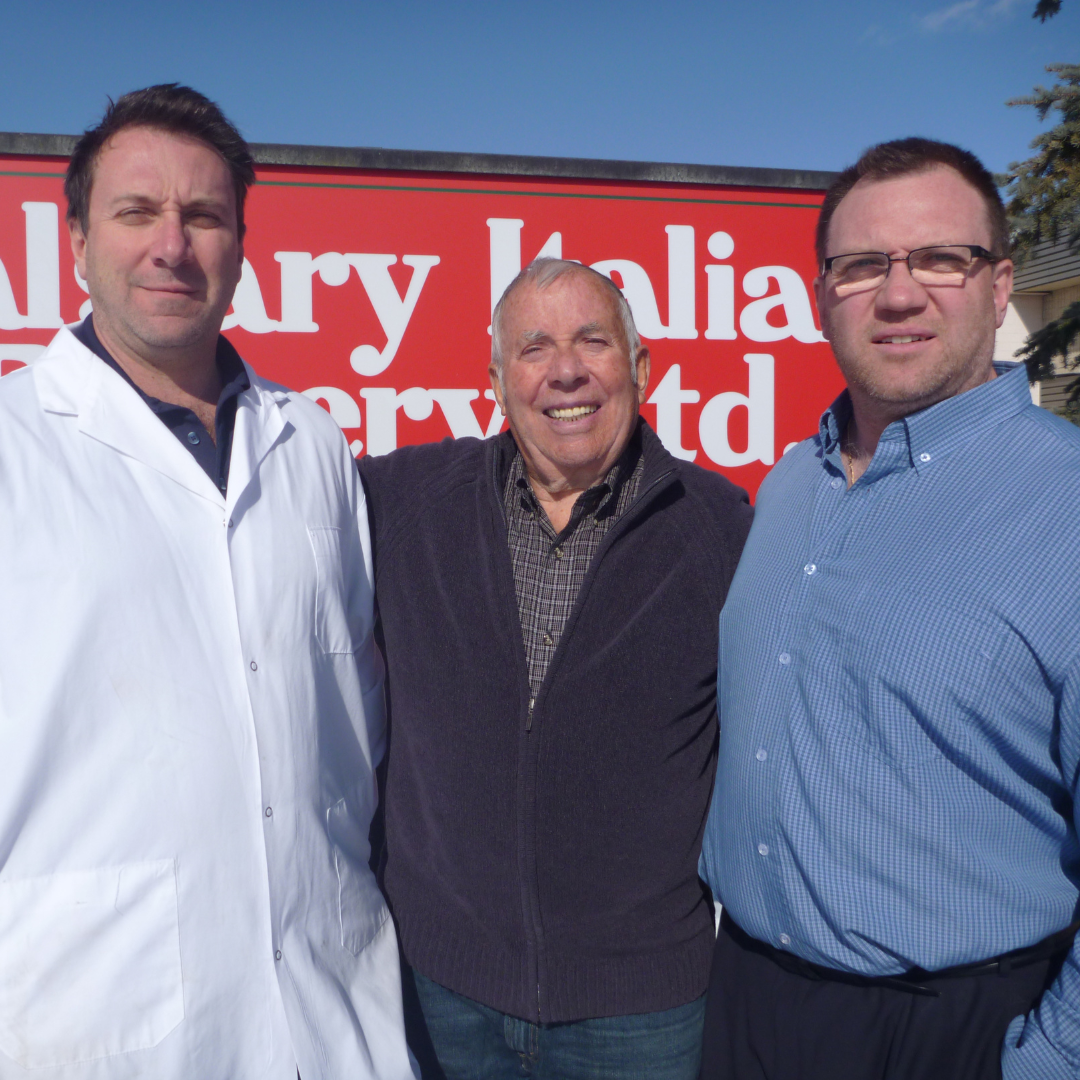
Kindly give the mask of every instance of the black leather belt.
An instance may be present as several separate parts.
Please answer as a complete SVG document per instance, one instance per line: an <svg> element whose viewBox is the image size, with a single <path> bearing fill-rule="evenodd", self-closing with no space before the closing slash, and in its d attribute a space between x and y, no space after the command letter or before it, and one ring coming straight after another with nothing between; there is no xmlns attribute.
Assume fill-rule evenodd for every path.
<svg viewBox="0 0 1080 1080"><path fill-rule="evenodd" d="M864 987L884 987L926 996L940 996L940 992L928 984L941 980L994 974L1006 978L1012 970L1029 966L1042 960L1062 956L1069 949L1080 926L1080 921L1074 923L1031 946L1011 951L987 960L932 971L916 968L894 976L866 976L830 968L810 962L751 937L735 924L725 911L721 917L722 928L743 948L767 957L787 972L813 980L837 982Z"/></svg>

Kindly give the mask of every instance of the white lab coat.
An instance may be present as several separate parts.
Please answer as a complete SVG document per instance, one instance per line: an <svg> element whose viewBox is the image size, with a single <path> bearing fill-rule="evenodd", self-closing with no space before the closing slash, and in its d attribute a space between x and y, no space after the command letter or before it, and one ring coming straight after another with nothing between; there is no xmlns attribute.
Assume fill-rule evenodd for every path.
<svg viewBox="0 0 1080 1080"><path fill-rule="evenodd" d="M383 750L381 663L372 643L371 564L363 494L342 432L316 403L255 378L238 402L227 499L126 382L63 329L37 363L0 380L0 1079L296 1080L396 1080L413 1075L403 1033L399 970L393 925L368 865L368 826L377 800L373 768Z"/></svg>

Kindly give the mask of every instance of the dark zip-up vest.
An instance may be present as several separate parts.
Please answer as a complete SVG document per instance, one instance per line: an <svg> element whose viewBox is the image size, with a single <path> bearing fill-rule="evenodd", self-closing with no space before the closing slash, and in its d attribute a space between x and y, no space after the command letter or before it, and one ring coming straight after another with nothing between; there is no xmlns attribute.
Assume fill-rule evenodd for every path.
<svg viewBox="0 0 1080 1080"><path fill-rule="evenodd" d="M500 486L511 436L410 447L360 464L369 504L391 726L385 796L386 836L385 884L408 962L437 983L504 1012L542 1023L655 1011L689 1002L705 990L713 936L712 906L695 870L715 767L717 617L751 520L746 494L721 477L671 456L643 424L644 471L638 496L605 537L592 562L532 710Z"/></svg>

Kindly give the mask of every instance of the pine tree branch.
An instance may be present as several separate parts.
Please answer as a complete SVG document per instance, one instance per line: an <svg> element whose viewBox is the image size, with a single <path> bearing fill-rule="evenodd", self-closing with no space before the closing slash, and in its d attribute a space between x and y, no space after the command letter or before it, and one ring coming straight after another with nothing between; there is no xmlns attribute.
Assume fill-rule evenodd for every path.
<svg viewBox="0 0 1080 1080"><path fill-rule="evenodd" d="M1060 122L1037 136L1030 144L1036 155L1025 161L1012 163L1007 174L998 178L1007 198L1006 208L1012 224L1014 250L1018 263L1027 257L1037 245L1048 240L1055 243L1063 235L1072 249L1080 246L1080 64L1055 64L1047 67L1047 71L1057 76L1058 82L1050 88L1036 87L1033 95L1011 100L1008 105L1033 107L1042 121L1054 109L1061 114Z"/></svg>
<svg viewBox="0 0 1080 1080"><path fill-rule="evenodd" d="M1062 315L1030 335L1022 348L1014 355L1025 362L1030 382L1047 379L1059 373L1054 364L1055 359L1060 357L1066 370L1080 369L1080 355L1069 356L1070 351L1080 336L1080 301L1076 301L1066 308ZM1080 399L1080 377L1070 385L1071 394L1070 402Z"/></svg>
<svg viewBox="0 0 1080 1080"><path fill-rule="evenodd" d="M1035 10L1032 17L1040 19L1041 22L1045 22L1047 18L1057 14L1060 10L1061 4L1061 0L1038 0Z"/></svg>

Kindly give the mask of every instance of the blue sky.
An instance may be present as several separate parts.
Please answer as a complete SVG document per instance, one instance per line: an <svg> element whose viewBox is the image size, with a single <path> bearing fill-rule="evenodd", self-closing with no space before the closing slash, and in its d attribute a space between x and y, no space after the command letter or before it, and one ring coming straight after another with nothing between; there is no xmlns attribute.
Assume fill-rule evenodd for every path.
<svg viewBox="0 0 1080 1080"><path fill-rule="evenodd" d="M1080 0L1064 0L1062 13L1043 25L1030 17L1035 0L802 0L615 2L605 0L503 0L366 2L269 0L186 0L178 5L112 0L78 4L56 0L7 0L4 17L5 55L0 70L0 130L75 133L97 120L107 96L158 81L186 81L216 99L251 141L699 162L710 164L835 169L851 162L866 145L887 138L920 133L965 144L996 171L1024 155L1040 126L1032 109L1007 109L1004 102L1047 80L1046 63L1080 61Z"/></svg>

